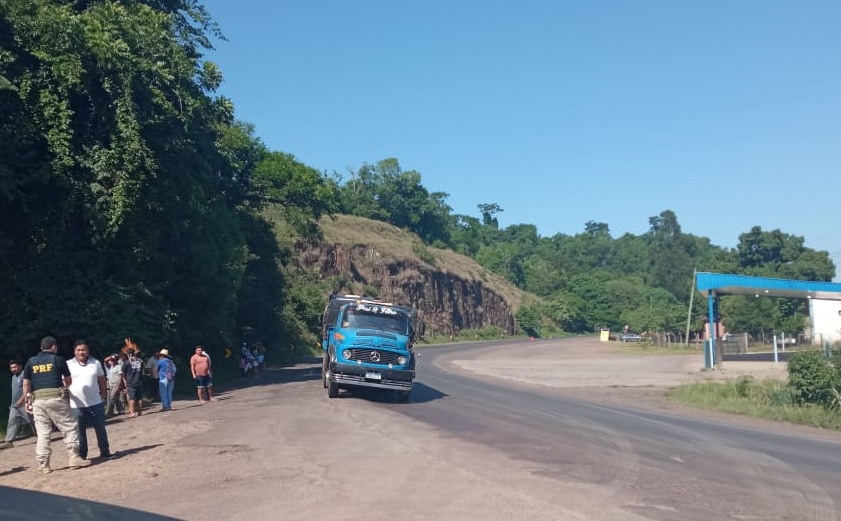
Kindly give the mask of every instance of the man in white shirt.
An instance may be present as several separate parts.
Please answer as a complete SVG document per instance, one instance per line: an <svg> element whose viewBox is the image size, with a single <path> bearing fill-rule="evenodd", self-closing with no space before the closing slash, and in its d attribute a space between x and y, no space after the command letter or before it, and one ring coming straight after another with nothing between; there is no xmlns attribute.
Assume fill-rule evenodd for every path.
<svg viewBox="0 0 841 521"><path fill-rule="evenodd" d="M71 374L72 382L69 388L71 411L77 420L78 426L79 448L79 456L83 459L87 459L88 448L86 431L89 424L94 427L101 458L112 458L105 426L105 409L103 400L107 397L107 387L104 369L101 363L96 359L89 356L89 348L85 341L80 340L74 344L74 358L67 360L67 366Z"/></svg>

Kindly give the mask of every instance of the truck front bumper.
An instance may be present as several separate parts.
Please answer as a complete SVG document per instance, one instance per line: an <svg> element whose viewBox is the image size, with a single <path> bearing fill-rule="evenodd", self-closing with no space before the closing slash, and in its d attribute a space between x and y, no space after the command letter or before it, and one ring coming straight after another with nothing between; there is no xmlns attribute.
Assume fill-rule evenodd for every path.
<svg viewBox="0 0 841 521"><path fill-rule="evenodd" d="M331 363L328 380L341 385L370 387L399 390L411 390L415 376L415 370L407 370L383 368L374 369L355 364Z"/></svg>

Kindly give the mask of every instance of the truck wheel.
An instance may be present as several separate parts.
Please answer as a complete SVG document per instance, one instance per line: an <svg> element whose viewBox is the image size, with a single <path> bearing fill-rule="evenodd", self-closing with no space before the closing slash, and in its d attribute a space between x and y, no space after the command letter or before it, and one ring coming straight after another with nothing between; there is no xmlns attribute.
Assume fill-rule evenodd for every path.
<svg viewBox="0 0 841 521"><path fill-rule="evenodd" d="M401 403L406 403L408 402L410 397L411 391L397 391L397 400Z"/></svg>
<svg viewBox="0 0 841 521"><path fill-rule="evenodd" d="M328 362L329 358L326 352L323 356L322 369L322 379L323 387L326 388L328 387L327 379L328 367Z"/></svg>
<svg viewBox="0 0 841 521"><path fill-rule="evenodd" d="M331 381L327 383L328 392L327 393L328 398L335 398L338 396L339 392L339 388L337 383L332 381Z"/></svg>

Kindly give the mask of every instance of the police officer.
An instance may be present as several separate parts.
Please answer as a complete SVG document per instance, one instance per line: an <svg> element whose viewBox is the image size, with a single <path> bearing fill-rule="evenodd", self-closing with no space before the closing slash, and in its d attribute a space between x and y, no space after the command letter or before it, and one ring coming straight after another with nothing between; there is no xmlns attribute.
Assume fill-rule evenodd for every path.
<svg viewBox="0 0 841 521"><path fill-rule="evenodd" d="M23 385L26 398L27 409L31 409L34 415L37 439L36 450L36 459L41 473L47 474L51 472L50 464L51 446L50 436L53 430L53 424L63 435L63 439L68 455L68 466L72 469L88 466L90 462L81 458L79 454L79 441L77 429L77 423L70 410L67 389L72 381L66 361L57 355L57 344L55 338L48 336L42 339L40 346L41 352L28 360L23 373Z"/></svg>

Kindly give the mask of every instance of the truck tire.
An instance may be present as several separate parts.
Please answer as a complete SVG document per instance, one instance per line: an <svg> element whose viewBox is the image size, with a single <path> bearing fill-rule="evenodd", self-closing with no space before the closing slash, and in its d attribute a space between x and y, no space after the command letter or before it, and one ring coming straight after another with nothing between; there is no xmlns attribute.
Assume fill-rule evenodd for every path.
<svg viewBox="0 0 841 521"><path fill-rule="evenodd" d="M397 391L397 401L401 403L406 403L409 401L411 392L412 391L409 390L405 391Z"/></svg>
<svg viewBox="0 0 841 521"><path fill-rule="evenodd" d="M339 392L339 388L337 383L330 380L327 384L327 390L328 388L327 394L328 398L334 398L338 397Z"/></svg>
<svg viewBox="0 0 841 521"><path fill-rule="evenodd" d="M329 358L327 353L325 352L323 356L322 367L322 378L323 388L327 389L328 385L327 381L328 367L328 362Z"/></svg>

